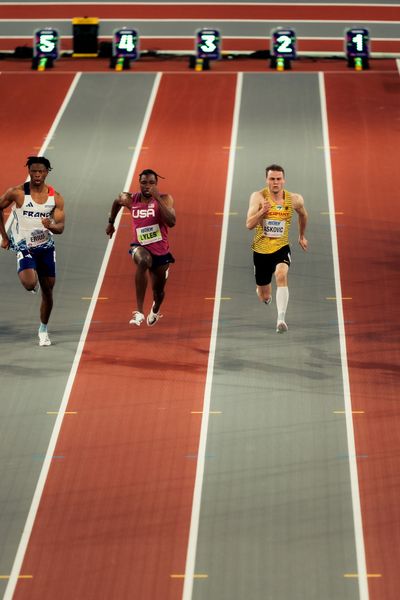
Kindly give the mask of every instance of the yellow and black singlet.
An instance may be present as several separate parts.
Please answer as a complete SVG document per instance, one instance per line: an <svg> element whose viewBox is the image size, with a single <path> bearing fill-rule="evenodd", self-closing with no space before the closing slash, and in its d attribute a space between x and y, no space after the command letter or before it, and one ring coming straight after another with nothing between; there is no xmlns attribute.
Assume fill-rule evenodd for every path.
<svg viewBox="0 0 400 600"><path fill-rule="evenodd" d="M257 224L252 245L252 249L257 253L266 254L274 253L289 243L289 231L293 212L292 201L292 196L290 192L285 189L283 193L283 200L280 202L274 202L267 187L261 192L265 199L269 200L272 204L267 214L263 216L262 224Z"/></svg>

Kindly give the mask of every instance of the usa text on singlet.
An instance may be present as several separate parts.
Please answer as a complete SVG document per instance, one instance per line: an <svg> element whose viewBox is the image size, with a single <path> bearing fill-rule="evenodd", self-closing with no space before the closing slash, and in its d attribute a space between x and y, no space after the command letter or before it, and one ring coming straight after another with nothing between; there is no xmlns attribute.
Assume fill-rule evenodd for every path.
<svg viewBox="0 0 400 600"><path fill-rule="evenodd" d="M273 204L268 212L264 217L261 224L257 224L252 245L252 249L256 252L263 254L269 254L277 251L289 243L289 231L293 212L292 201L292 196L290 192L285 189L283 193L283 201L274 202L267 187L261 192L265 199L269 200Z"/></svg>

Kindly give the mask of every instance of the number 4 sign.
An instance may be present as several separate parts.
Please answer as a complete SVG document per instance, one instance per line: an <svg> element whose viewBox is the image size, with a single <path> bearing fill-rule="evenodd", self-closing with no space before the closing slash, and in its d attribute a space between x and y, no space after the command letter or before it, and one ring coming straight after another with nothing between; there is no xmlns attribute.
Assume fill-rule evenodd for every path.
<svg viewBox="0 0 400 600"><path fill-rule="evenodd" d="M113 57L122 57L131 60L137 60L140 54L139 47L139 36L136 30L125 28L114 31L113 38Z"/></svg>

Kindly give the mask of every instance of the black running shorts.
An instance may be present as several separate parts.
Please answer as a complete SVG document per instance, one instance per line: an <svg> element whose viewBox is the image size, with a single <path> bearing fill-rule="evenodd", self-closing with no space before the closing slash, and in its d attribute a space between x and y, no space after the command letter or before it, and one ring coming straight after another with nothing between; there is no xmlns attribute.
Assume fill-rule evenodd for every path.
<svg viewBox="0 0 400 600"><path fill-rule="evenodd" d="M152 266L150 267L150 271L155 269L160 266L171 263L175 263L175 259L171 253L167 253L162 255L156 255L151 252L149 248L145 248L150 254L152 258ZM132 254L132 259L137 248L144 247L139 244L131 243L129 253Z"/></svg>
<svg viewBox="0 0 400 600"><path fill-rule="evenodd" d="M290 247L287 245L273 253L267 254L253 252L253 257L255 278L257 286L262 286L267 285L271 282L272 276L276 269L276 266L281 263L286 263L290 268L291 260Z"/></svg>

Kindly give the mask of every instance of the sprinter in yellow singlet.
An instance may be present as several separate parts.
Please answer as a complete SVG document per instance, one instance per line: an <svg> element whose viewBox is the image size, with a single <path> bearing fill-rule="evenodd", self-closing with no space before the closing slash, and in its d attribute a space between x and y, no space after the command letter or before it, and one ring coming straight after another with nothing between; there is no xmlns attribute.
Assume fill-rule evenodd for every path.
<svg viewBox="0 0 400 600"><path fill-rule="evenodd" d="M284 189L285 179L284 169L280 165L272 164L266 168L266 187L259 191L253 192L250 197L246 225L249 230L256 229L252 245L257 294L261 302L271 304L271 284L272 276L275 272L276 289L277 319L276 332L281 334L289 330L286 322L286 312L289 298L288 281L288 272L291 261L289 241L289 233L293 211L298 213L299 236L298 240L302 250L307 251L308 242L304 235L308 218L303 198L300 194L290 192Z"/></svg>

